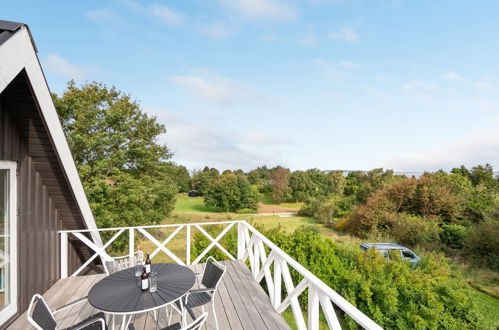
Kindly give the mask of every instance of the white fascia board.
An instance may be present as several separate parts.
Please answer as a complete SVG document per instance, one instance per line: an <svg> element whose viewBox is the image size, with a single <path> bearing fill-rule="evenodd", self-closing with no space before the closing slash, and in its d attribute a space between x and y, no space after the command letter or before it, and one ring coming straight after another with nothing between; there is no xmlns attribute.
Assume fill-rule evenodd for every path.
<svg viewBox="0 0 499 330"><path fill-rule="evenodd" d="M62 164L63 169L66 175L87 228L90 229L96 229L97 227L71 153L54 105L41 67L30 37L27 27L23 26L0 46L0 93L4 90L15 77L24 69L25 69L37 101L41 109L41 113L44 119L51 137L54 142L55 150ZM92 231L92 238L97 245L102 246L102 241L98 231Z"/></svg>

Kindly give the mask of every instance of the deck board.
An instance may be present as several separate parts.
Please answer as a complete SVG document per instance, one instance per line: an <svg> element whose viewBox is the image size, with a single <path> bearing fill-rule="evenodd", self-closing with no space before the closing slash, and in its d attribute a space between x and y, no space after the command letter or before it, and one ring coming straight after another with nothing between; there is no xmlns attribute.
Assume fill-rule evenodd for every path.
<svg viewBox="0 0 499 330"><path fill-rule="evenodd" d="M283 317L273 310L270 300L259 284L254 281L249 271L241 261L224 261L227 271L220 284L215 299L215 311L220 329L291 329ZM86 295L92 286L106 275L87 275L59 280L43 295L50 307L54 309ZM70 326L99 311L86 302L74 306L66 311L56 314L56 320L63 326ZM137 330L145 330L158 329L167 325L168 321L165 307L158 310L157 320L151 312L134 315L133 324ZM29 325L24 312L8 329L35 329ZM215 322L213 317L212 306L209 304L204 306L204 310L209 313L207 324L207 329L215 329ZM196 273L203 273L204 264L190 266ZM180 315L173 310L172 317L172 323L180 321ZM195 315L201 315L201 307L194 309ZM201 279L199 278L193 287L199 287ZM191 322L189 315L187 315L187 323Z"/></svg>

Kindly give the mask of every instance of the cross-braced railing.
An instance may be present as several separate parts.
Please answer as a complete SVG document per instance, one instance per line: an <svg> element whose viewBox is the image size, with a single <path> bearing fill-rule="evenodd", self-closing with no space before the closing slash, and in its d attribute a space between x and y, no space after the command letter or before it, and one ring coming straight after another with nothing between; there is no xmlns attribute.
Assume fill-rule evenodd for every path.
<svg viewBox="0 0 499 330"><path fill-rule="evenodd" d="M330 329L341 329L337 312L342 311L365 329L382 329L378 325L277 246L261 233L245 221L227 221L223 222L195 223L115 228L91 230L69 231L61 231L61 278L77 276L97 258L101 258L105 267L105 260L112 257L105 251L122 235L128 232L128 253L131 265L136 252L135 248L136 234L140 234L142 238L153 243L155 250L150 254L153 259L160 251L177 263L183 265L195 265L202 261L215 246L231 260L241 260L248 264L253 278L259 283L265 280L266 288L272 305L277 312L281 313L291 307L296 326L300 329L319 329L320 308ZM81 241L95 253L70 275L68 271L68 254L69 240L71 236ZM191 261L192 230L199 231L209 242L208 246ZM181 232L185 233L185 259L177 255L166 246ZM237 231L237 258L222 245L221 241L234 226ZM98 245L89 239L90 234L96 232L109 232L114 234L104 245ZM169 228L173 230L162 242L152 235L149 230L160 229ZM216 225L225 227L215 238L202 227ZM307 291L308 299L306 308L302 308L298 297ZM301 280L296 284L293 280L291 269L300 275ZM303 309L307 310L306 319L303 313Z"/></svg>

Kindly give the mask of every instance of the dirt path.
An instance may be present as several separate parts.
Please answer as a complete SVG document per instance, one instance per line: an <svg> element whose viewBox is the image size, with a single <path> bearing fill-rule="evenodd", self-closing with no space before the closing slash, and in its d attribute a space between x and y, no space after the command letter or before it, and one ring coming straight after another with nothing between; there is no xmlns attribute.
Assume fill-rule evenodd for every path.
<svg viewBox="0 0 499 330"><path fill-rule="evenodd" d="M299 209L295 208L288 208L275 205L271 205L265 204L260 202L258 205L258 212L259 214L263 213L267 214L278 213L297 213Z"/></svg>

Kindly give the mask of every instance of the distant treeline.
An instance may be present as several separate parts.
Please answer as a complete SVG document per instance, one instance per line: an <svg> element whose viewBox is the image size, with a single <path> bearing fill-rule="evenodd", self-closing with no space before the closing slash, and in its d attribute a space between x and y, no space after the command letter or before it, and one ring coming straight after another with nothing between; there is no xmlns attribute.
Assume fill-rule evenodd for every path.
<svg viewBox="0 0 499 330"><path fill-rule="evenodd" d="M460 256L495 269L499 269L499 180L490 164L476 166L469 169L463 166L452 169L450 173L442 171L428 172L409 177L391 170L375 169L368 171L351 171L346 174L342 171L323 171L316 169L293 171L283 167L269 168L262 166L247 172L241 170L220 172L216 169L206 167L202 170L194 171L190 177L187 170L183 168L183 182L178 184L187 190L194 189L205 196L205 204L215 206L227 211L237 211L241 209L256 209L260 193L269 195L275 203L288 202L304 202L299 215L314 217L325 224L339 230L372 240L391 240L413 247L421 247L445 252L450 255Z"/></svg>

